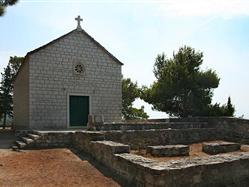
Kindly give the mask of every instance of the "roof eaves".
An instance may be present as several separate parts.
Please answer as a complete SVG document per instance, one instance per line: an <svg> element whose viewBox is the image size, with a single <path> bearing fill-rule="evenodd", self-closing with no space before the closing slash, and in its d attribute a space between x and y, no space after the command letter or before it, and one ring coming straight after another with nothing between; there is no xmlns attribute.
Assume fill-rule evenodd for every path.
<svg viewBox="0 0 249 187"><path fill-rule="evenodd" d="M39 51L40 50L46 48L48 46L53 44L58 41L62 39L70 34L75 31L75 29L71 31L70 32L65 34L58 38L57 38L46 44L33 50L28 52L27 54L29 55Z"/></svg>
<svg viewBox="0 0 249 187"><path fill-rule="evenodd" d="M84 34L94 43L101 49L106 53L117 62L122 65L125 65L123 63L112 54L106 49L104 48L106 47L104 47L91 36L84 30L82 29L81 33L82 32Z"/></svg>
<svg viewBox="0 0 249 187"><path fill-rule="evenodd" d="M28 52L25 57L23 63L21 65L19 70L14 78L14 82L17 76L18 76L19 72L24 65L24 63L26 63L28 61L29 55L33 54L45 48L50 45L51 45L67 36L75 31L79 31L76 29L75 29L71 31L70 32L65 34L58 38L53 40L52 41L33 50ZM125 65L113 55L98 42L91 36L85 31L83 29L79 32L82 32L84 34L94 43L101 49L111 57L115 61L121 65Z"/></svg>

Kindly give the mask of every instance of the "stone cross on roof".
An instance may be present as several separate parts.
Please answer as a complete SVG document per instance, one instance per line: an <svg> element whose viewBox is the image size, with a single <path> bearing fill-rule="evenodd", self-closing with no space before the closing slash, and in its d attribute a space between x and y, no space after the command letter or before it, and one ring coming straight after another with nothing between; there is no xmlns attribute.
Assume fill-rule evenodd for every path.
<svg viewBox="0 0 249 187"><path fill-rule="evenodd" d="M77 30L82 30L80 23L80 22L84 20L79 16L74 19L77 21Z"/></svg>

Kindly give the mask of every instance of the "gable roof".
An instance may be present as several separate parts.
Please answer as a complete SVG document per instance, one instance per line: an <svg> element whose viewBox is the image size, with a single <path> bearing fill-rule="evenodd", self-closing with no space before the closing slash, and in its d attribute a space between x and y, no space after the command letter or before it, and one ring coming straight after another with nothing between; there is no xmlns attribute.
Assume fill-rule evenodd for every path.
<svg viewBox="0 0 249 187"><path fill-rule="evenodd" d="M106 49L98 42L92 37L84 30L82 30L84 29L80 30L75 29L69 32L70 33L65 34L58 38L53 40L50 42L44 45L33 50L28 52L25 57L22 64L21 65L21 66L14 79L15 80L24 64L28 62L29 55L33 54L53 44L69 35L74 32L80 32L85 35L99 48L103 51L116 62L120 64L121 65L123 65L123 63L119 60Z"/></svg>
<svg viewBox="0 0 249 187"><path fill-rule="evenodd" d="M123 65L123 63L119 60L106 49L98 42L92 37L84 30L83 29L79 31L80 30L75 29L66 34L61 36L61 37L58 38L38 48L27 53L27 55L30 55L39 51L40 50L45 48L53 44L69 35L74 32L80 32L84 34L98 47L102 50L115 61L121 65Z"/></svg>

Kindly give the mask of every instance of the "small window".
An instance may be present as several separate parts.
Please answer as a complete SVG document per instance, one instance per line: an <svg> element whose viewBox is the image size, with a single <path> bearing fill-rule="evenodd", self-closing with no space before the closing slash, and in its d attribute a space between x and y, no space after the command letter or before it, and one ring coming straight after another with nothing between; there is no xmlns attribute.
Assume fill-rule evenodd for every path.
<svg viewBox="0 0 249 187"><path fill-rule="evenodd" d="M84 70L84 66L82 64L78 64L74 66L74 72L79 75L83 74Z"/></svg>

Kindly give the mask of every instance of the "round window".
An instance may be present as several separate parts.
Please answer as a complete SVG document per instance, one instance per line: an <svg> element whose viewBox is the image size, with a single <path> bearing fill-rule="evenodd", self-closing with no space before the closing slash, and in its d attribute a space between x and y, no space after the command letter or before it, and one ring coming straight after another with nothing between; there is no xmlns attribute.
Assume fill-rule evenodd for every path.
<svg viewBox="0 0 249 187"><path fill-rule="evenodd" d="M81 64L77 64L76 66L75 64L74 71L76 74L82 74L84 71L84 66Z"/></svg>

